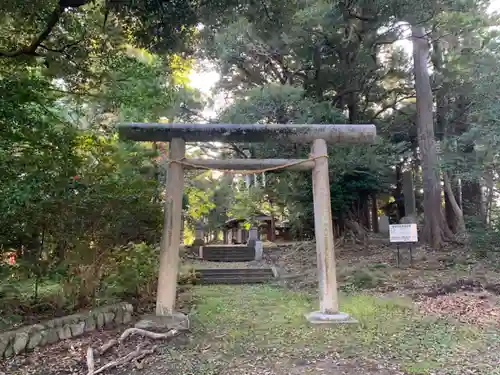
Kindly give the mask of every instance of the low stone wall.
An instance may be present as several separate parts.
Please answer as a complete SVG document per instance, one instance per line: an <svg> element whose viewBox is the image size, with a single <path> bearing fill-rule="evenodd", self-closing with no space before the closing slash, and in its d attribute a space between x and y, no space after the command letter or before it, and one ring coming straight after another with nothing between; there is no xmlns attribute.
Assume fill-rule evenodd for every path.
<svg viewBox="0 0 500 375"><path fill-rule="evenodd" d="M85 333L104 328L110 328L114 326L131 322L132 318L133 306L128 303L120 303L94 309L87 312L72 315L51 320L37 324L20 328L16 330L0 333L0 358L5 358L25 352L41 346L55 343L59 341L80 336Z"/></svg>

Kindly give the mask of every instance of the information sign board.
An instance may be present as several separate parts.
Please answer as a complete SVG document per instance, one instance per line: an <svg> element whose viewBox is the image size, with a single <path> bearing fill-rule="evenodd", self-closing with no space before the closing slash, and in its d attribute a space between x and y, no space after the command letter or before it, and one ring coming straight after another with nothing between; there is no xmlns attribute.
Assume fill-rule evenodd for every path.
<svg viewBox="0 0 500 375"><path fill-rule="evenodd" d="M390 242L393 243L403 243L418 242L417 224L395 224L389 226Z"/></svg>

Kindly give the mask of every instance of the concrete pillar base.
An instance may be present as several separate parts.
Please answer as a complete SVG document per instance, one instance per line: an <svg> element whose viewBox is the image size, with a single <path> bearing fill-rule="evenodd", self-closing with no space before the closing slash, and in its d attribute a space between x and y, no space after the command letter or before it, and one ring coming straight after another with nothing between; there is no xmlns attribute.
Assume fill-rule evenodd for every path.
<svg viewBox="0 0 500 375"><path fill-rule="evenodd" d="M316 311L305 315L306 319L312 324L354 324L359 322L346 313L339 312L334 314L329 314Z"/></svg>
<svg viewBox="0 0 500 375"><path fill-rule="evenodd" d="M190 323L189 316L179 312L175 312L170 315L162 316L151 315L151 314L142 316L140 320L135 324L135 328L138 328L152 331L153 332L166 332L172 329L175 329L181 331L185 331L190 329Z"/></svg>

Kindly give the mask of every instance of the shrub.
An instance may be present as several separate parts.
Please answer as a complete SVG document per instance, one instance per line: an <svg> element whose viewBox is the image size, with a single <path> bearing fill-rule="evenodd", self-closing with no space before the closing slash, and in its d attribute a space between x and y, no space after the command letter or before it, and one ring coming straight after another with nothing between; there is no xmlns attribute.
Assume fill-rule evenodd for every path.
<svg viewBox="0 0 500 375"><path fill-rule="evenodd" d="M159 249L145 243L131 244L115 249L112 259L107 269L107 273L104 278L103 283L103 287L107 293L117 296L129 296L137 298L151 297L156 292L159 263Z"/></svg>
<svg viewBox="0 0 500 375"><path fill-rule="evenodd" d="M367 270L361 269L363 270L356 270L350 275L346 277L346 282L343 289L359 290L366 289L371 289L379 286L384 283L384 275L378 272Z"/></svg>

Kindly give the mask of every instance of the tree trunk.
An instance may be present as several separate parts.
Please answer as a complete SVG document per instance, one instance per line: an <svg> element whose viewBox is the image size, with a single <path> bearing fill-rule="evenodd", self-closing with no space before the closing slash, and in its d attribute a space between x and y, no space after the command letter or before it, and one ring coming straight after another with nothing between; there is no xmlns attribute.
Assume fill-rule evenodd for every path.
<svg viewBox="0 0 500 375"><path fill-rule="evenodd" d="M454 136L454 124L449 124L447 117L449 110L449 104L443 88L443 53L440 40L436 35L433 42L433 49L432 60L435 72L436 98L436 137L440 141L446 140L448 136ZM458 202L459 200L458 195L455 195L456 192L453 175L449 172L443 173L444 187L445 209L445 220L449 227L453 233L460 233L465 232L465 227L463 213Z"/></svg>
<svg viewBox="0 0 500 375"><path fill-rule="evenodd" d="M493 204L494 196L494 172L490 170L487 170L484 176L485 185L484 200L482 211L483 224L486 226L490 226L491 222L491 209Z"/></svg>
<svg viewBox="0 0 500 375"><path fill-rule="evenodd" d="M362 225L367 229L371 228L370 227L370 207L369 196L367 195L363 195L360 197L361 209L361 217L360 217Z"/></svg>
<svg viewBox="0 0 500 375"><path fill-rule="evenodd" d="M372 224L372 231L375 233L379 233L378 213L377 200L376 194L372 192L371 198L372 208L371 206Z"/></svg>
<svg viewBox="0 0 500 375"><path fill-rule="evenodd" d="M276 233L275 219L274 215L271 216L270 225L270 241L273 242L276 240Z"/></svg>
<svg viewBox="0 0 500 375"><path fill-rule="evenodd" d="M465 223L462 211L454 195L452 187L451 182L446 172L444 172L443 175L445 193L449 203L449 208L452 212L451 216L451 220L448 224L453 233L465 233Z"/></svg>
<svg viewBox="0 0 500 375"><path fill-rule="evenodd" d="M450 198L448 191L445 185L444 193L445 209L445 214L446 222L449 224L452 231L455 232L455 227L451 224L459 220L464 220L462 207L460 187L458 179L455 178L452 173L448 171L447 175L453 196L453 199L456 203L460 210L462 218L457 218L454 216L458 213L454 207L453 208L454 204Z"/></svg>
<svg viewBox="0 0 500 375"><path fill-rule="evenodd" d="M433 99L427 63L429 55L429 46L424 27L419 26L412 26L412 33L414 68L417 115L418 141L421 156L423 184L424 192L424 226L422 232L422 240L426 242L435 249L440 248L444 242L450 238L451 233L445 221L441 206L441 191L438 160L434 135L433 112Z"/></svg>
<svg viewBox="0 0 500 375"><path fill-rule="evenodd" d="M397 208L397 219L396 217L397 222L405 216L405 210L403 194L403 172L402 174L403 162L396 165L395 173L396 177L396 188L394 192L395 203Z"/></svg>
<svg viewBox="0 0 500 375"><path fill-rule="evenodd" d="M468 216L481 217L481 204L482 196L481 187L480 183L476 181L472 181L464 180L462 183L462 208L464 215Z"/></svg>

